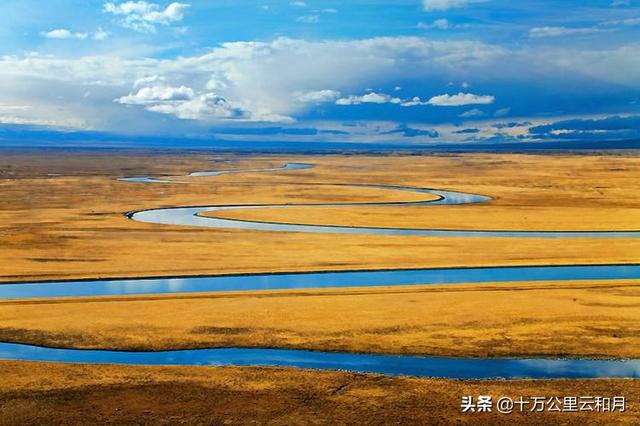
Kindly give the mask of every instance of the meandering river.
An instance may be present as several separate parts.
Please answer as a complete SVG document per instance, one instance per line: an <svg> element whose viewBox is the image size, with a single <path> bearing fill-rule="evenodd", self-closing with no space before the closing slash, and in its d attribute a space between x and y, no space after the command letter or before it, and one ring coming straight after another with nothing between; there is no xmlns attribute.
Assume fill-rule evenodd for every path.
<svg viewBox="0 0 640 426"><path fill-rule="evenodd" d="M11 343L0 343L0 359L84 363L105 363L147 365L195 365L276 366L341 370L384 374L463 379L514 378L555 378L640 377L640 359L631 360L468 358L454 358L338 353L280 349L224 348L147 352L135 352L49 348ZM599 280L640 279L640 265L571 265L567 266L538 266L355 271L129 279L88 280L0 284L0 299L15 299L81 297L234 291L447 284L528 281ZM126 216L133 220L157 224L214 228L226 228L281 232L309 232L419 236L537 238L640 238L640 231L511 231L489 230L467 231L456 230L356 227L274 223L206 217L201 213L241 209L333 206L340 207L427 206L490 202L487 196L446 190L400 186L342 184L351 186L432 194L438 196L436 200L384 203L222 205L177 207L130 212ZM313 166L305 163L289 163L277 168L193 172L190 176L213 176L226 173L284 171L307 169ZM177 181L146 176L121 178L127 182L150 183L181 183Z"/></svg>

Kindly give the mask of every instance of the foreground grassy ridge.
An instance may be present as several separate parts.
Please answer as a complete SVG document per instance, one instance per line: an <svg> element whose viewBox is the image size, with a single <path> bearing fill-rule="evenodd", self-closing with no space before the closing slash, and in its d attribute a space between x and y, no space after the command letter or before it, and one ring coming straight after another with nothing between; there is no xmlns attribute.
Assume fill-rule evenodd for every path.
<svg viewBox="0 0 640 426"><path fill-rule="evenodd" d="M273 220L330 223L347 225L432 227L469 229L630 229L637 228L640 194L636 184L640 168L640 158L631 154L615 156L455 155L419 157L345 157L228 157L223 161L204 154L174 154L107 151L97 152L3 153L0 163L0 191L3 197L0 213L0 282L64 278L180 275L283 271L531 264L621 263L640 262L640 239L588 240L438 238L340 235L331 235L213 230L145 224L126 220L122 212L158 207L211 204L413 201L427 197L423 194L306 184L345 182L435 187L490 195L495 199L489 204L416 208L299 209L232 213ZM288 161L313 162L315 169L274 173L232 174L206 178L188 178L183 175L195 170L278 166ZM184 184L140 184L116 181L119 176L168 174Z"/></svg>
<svg viewBox="0 0 640 426"><path fill-rule="evenodd" d="M632 281L461 285L235 293L30 301L9 301L0 303L0 340L63 347L151 350L183 348L236 346L298 348L323 350L481 357L509 356L640 358L640 283Z"/></svg>
<svg viewBox="0 0 640 426"><path fill-rule="evenodd" d="M337 372L320 372L267 368L145 367L64 365L21 362L0 362L0 425L38 424L102 424L106 422L118 424L246 424L252 421L258 424L574 424L635 424L640 414L639 408L640 380L510 381L488 381L468 382L430 379L396 378ZM505 415L497 414L462 414L459 409L462 395L483 395L519 397L544 396L626 396L630 407L626 413L534 413Z"/></svg>

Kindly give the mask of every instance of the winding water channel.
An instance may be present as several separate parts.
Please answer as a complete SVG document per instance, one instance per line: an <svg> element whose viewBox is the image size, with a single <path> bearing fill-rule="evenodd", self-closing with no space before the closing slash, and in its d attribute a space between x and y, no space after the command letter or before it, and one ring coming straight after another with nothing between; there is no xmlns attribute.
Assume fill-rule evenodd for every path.
<svg viewBox="0 0 640 426"><path fill-rule="evenodd" d="M288 204L211 205L163 208L129 212L126 216L135 221L156 224L210 228L286 232L357 234L406 236L511 238L640 238L640 231L525 231L426 229L341 226L268 222L220 218L211 215L203 216L204 213L252 209L339 207L351 207L432 206L471 204L487 202L492 199L488 196L447 190L390 185L338 184L334 186L346 186L430 194L439 197L435 200L411 202L359 203ZM312 164L302 163L288 163L278 168L212 171L191 173L192 176L209 176L227 173L238 173L243 172L298 170L311 168ZM136 178L136 182L169 182L148 177Z"/></svg>
<svg viewBox="0 0 640 426"><path fill-rule="evenodd" d="M273 366L339 370L396 375L464 379L513 378L588 378L607 377L640 378L640 359L631 360L468 358L427 357L323 352L281 349L223 348L145 352L136 352L50 348L11 343L0 343L0 359L105 364L162 365ZM269 274L191 277L63 281L1 284L0 299L57 298L235 291L388 286L528 281L601 280L640 279L640 265L574 265L570 266L540 266L426 269ZM349 227L306 224L285 224L203 217L201 213L240 209L334 206L338 207L427 206L477 203L490 201L487 196L435 189L374 185L349 185L399 191L408 191L436 195L439 199L416 202L374 203L259 205L232 206L228 205L181 207L147 210L128 213L128 217L137 221L160 224L286 232L321 232L363 234L468 237L601 238L638 238L640 231L468 231L424 229ZM277 168L196 172L190 176L211 176L227 173L298 170L313 167L305 163L289 163ZM147 176L121 179L131 182L158 183L181 183Z"/></svg>
<svg viewBox="0 0 640 426"><path fill-rule="evenodd" d="M217 366L269 366L335 370L392 375L402 375L458 379L527 378L640 378L640 360L499 359L456 358L381 355L304 351L300 350L232 348L139 352L58 349L16 344L0 343L0 359L101 364Z"/></svg>

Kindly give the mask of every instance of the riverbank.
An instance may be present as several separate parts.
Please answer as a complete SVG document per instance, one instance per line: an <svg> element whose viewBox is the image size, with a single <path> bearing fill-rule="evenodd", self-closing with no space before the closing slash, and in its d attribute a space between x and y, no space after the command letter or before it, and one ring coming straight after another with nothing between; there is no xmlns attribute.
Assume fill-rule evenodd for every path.
<svg viewBox="0 0 640 426"><path fill-rule="evenodd" d="M152 367L96 366L0 361L0 401L0 425L32 424L101 424L109 422L119 424L245 424L249 418L259 424L474 424L634 424L640 414L637 396L640 392L640 380L462 381L388 377L338 372L323 372L270 368ZM511 398L541 396L562 398L566 396L626 396L628 407L625 413L571 412L533 412L506 414L492 413L461 413L462 395L492 395L494 400L507 395Z"/></svg>

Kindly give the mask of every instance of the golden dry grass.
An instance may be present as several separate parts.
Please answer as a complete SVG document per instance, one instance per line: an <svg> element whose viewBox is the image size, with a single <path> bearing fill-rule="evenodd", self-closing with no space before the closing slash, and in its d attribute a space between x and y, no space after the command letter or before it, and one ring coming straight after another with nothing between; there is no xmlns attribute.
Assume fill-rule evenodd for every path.
<svg viewBox="0 0 640 426"><path fill-rule="evenodd" d="M556 217L571 218L571 229L590 223L589 216L561 213L566 209L581 209L599 214L617 207L623 212L614 224L625 230L633 225L632 214L638 211L640 195L634 184L640 159L632 155L598 157L585 156L465 155L430 157L395 157L231 158L237 168L277 166L287 161L309 161L318 165L315 169L291 172L235 174L204 178L184 178L188 171L231 167L198 153L180 156L166 154L94 153L57 154L45 159L30 154L16 153L2 183L7 201L4 205L0 273L4 280L36 278L201 274L235 272L510 264L635 263L640 256L639 239L514 239L393 237L214 230L144 224L125 219L121 212L158 206L253 203L324 202L415 200L423 195L320 185L316 183L373 183L439 187L488 194L496 199L488 205L415 208L400 220L394 208L338 209L325 220L339 221L343 218L376 216L373 226L431 217L442 221L444 217L463 227L461 211L477 212L479 228L495 208L516 223L523 208L556 209ZM148 349L237 345L470 356L519 355L617 357L638 356L639 295L633 282L618 283L457 286L231 294L124 298L105 301L85 300L4 302L0 304L1 336L4 340L62 346ZM179 176L171 179L192 183L171 185L118 182L116 176L163 173ZM67 176L47 177L46 173L62 173ZM495 228L508 227L495 220Z"/></svg>
<svg viewBox="0 0 640 426"><path fill-rule="evenodd" d="M369 208L345 208L341 207L244 210L209 213L221 217L266 221L334 225L399 227L445 229L549 230L640 230L640 196L636 183L640 175L640 157L496 155L466 155L450 157L422 157L418 158L396 157L372 160L363 177L353 173L341 173L337 166L339 160L332 159L319 162L326 168L327 179L394 184L455 190L492 196L492 202L471 205Z"/></svg>
<svg viewBox="0 0 640 426"><path fill-rule="evenodd" d="M595 425L638 424L640 380L479 381L475 382L405 378L394 378L338 372L318 372L269 368L144 367L65 365L59 364L0 362L0 425L46 424L249 424L474 424L478 425L547 424ZM493 412L489 414L462 414L460 408L461 395L491 395L496 399L502 396L518 397L547 396L626 396L630 408L624 413L535 413L504 415Z"/></svg>
<svg viewBox="0 0 640 426"><path fill-rule="evenodd" d="M8 301L0 303L0 340L51 346L147 350L227 346L296 348L341 351L484 357L511 356L639 358L640 351L640 283L631 281L602 282L431 286L206 294L33 301Z"/></svg>
<svg viewBox="0 0 640 426"><path fill-rule="evenodd" d="M367 183L433 187L492 195L495 199L487 205L408 208L246 211L232 213L237 217L350 225L477 229L638 229L640 159L636 155L602 156L468 155L417 157L230 157L232 166L201 154L86 152L67 153L5 152L0 160L0 281L65 278L213 274L238 272L529 264L636 263L640 261L640 242L636 239L598 240L487 239L356 236L209 230L150 225L126 220L123 211L178 205L333 202L410 201L425 197L407 193L314 185L318 183ZM275 346L329 350L469 356L540 356L639 357L640 293L637 281L612 282L469 285L155 296L88 299L0 302L0 340L70 347L150 349L223 346ZM335 423L608 424L638 421L638 380L468 382L399 378L279 369L86 366L0 361L0 424L175 423L246 423L249 419L269 424ZM573 414L498 417L464 416L458 410L462 394L523 395L627 395L632 409L623 415ZM184 175L190 171L216 168L277 166L288 161L314 162L316 169L291 172L235 174L206 178L171 177L186 184L138 184L115 181L120 175Z"/></svg>
<svg viewBox="0 0 640 426"><path fill-rule="evenodd" d="M613 156L464 155L412 157L230 157L236 163L213 163L204 154L157 154L107 152L53 153L4 153L0 162L2 203L0 214L0 282L41 279L212 274L250 272L534 264L631 263L640 261L639 239L510 239L438 238L257 232L176 227L138 223L125 219L122 212L156 207L211 204L406 201L425 198L418 194L307 184L324 183L369 183L433 187L480 193L495 197L491 204L479 205L403 208L314 209L232 213L236 215L267 215L270 219L375 226L414 226L454 228L531 229L630 229L638 227L640 199L637 182L640 159L632 154ZM291 161L315 162L315 169L272 173L232 174L206 178L184 178L189 171L217 168L272 167ZM166 173L187 184L140 184L116 181L122 175L157 175ZM58 172L64 176L47 176Z"/></svg>

